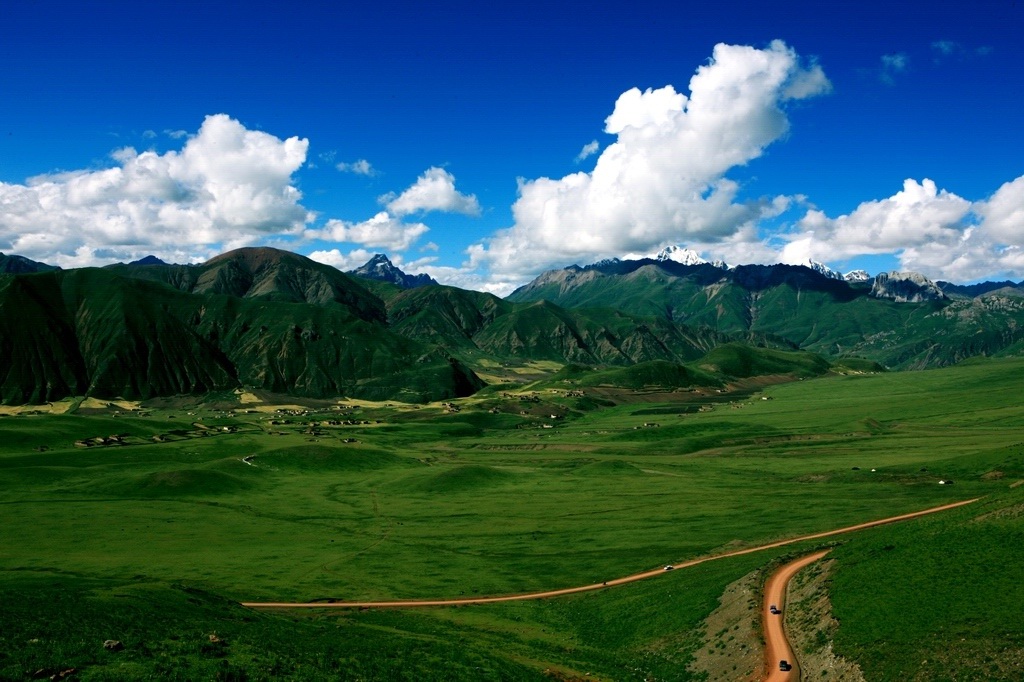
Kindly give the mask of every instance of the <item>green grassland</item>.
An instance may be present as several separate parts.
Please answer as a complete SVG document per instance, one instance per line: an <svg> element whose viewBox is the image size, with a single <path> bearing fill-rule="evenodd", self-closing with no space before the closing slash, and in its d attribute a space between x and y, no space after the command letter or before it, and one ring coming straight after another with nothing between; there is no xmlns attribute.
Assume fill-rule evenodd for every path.
<svg viewBox="0 0 1024 682"><path fill-rule="evenodd" d="M762 393L603 394L558 390L499 392L431 406L315 401L280 414L246 409L233 394L155 403L140 411L102 410L0 416L0 679L27 679L37 672L77 668L79 679L557 679L686 680L701 621L714 609L725 585L774 559L820 545L812 543L704 564L630 585L549 601L414 611L267 613L241 608L240 601L432 598L504 594L589 584L683 560L976 497L984 499L959 511L839 538L831 594L840 623L835 649L860 663L871 679L1019 679L1024 650L1021 547L1024 467L1024 407L1019 398L1024 360L975 361L944 370L812 378L766 387ZM120 639L124 651L104 651L104 639ZM86 446L75 442L100 437L108 444Z"/></svg>

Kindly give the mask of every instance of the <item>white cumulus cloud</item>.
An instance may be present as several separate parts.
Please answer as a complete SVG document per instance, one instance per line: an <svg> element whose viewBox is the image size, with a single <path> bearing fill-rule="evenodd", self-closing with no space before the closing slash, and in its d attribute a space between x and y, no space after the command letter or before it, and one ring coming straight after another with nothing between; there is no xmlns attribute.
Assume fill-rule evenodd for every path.
<svg viewBox="0 0 1024 682"><path fill-rule="evenodd" d="M472 216L480 215L481 209L476 196L463 194L455 189L455 177L443 168L431 167L422 174L414 184L397 196L390 194L380 197L380 201L386 205L387 209L396 215L403 216L419 212L437 211L459 213Z"/></svg>
<svg viewBox="0 0 1024 682"><path fill-rule="evenodd" d="M961 237L965 220L971 212L971 202L945 190L939 190L933 180L925 179L919 183L912 179L906 179L901 191L886 199L862 202L852 213L832 219L819 210L810 210L799 223L800 236L783 248L782 257L783 262L798 263L810 258L821 261L840 260L857 255L893 253L907 248L929 244L955 245Z"/></svg>
<svg viewBox="0 0 1024 682"><path fill-rule="evenodd" d="M989 198L973 202L938 187L932 180L906 180L901 191L886 199L863 202L849 214L833 218L818 210L811 210L797 223L797 231L782 250L781 260L795 264L809 258L823 262L842 261L852 257L871 254L889 254L897 257L901 268L921 272L931 277L961 282L996 276L1024 277L1024 175L1004 184Z"/></svg>
<svg viewBox="0 0 1024 682"><path fill-rule="evenodd" d="M405 223L383 210L365 222L354 223L333 219L328 221L322 229L306 230L303 236L307 239L353 243L368 247L381 248L393 251L401 251L407 249L430 229L422 223Z"/></svg>
<svg viewBox="0 0 1024 682"><path fill-rule="evenodd" d="M139 153L130 147L111 154L117 165L112 168L45 175L31 178L24 184L0 184L0 250L58 263L86 265L92 257L108 260L129 259L150 253L188 260L209 254L212 247L227 249L250 244L272 234L298 234L313 217L300 203L302 196L290 177L305 161L309 141L295 137L283 140L264 132L249 130L226 114L207 116L200 129L179 151Z"/></svg>
<svg viewBox="0 0 1024 682"><path fill-rule="evenodd" d="M717 44L709 64L699 67L689 82L689 97L670 86L643 91L634 88L620 95L604 129L618 138L602 151L591 173L578 172L559 179L520 180L519 196L513 208L515 225L468 249L471 262L487 267L499 279L525 278L543 268L574 260L590 260L632 252L646 252L663 243L723 242L748 229L760 219L778 212L775 197L745 202L738 198L740 186L724 174L761 156L767 146L787 133L789 122L783 107L788 100L801 99L828 92L831 84L818 64L802 64L796 52L778 40L763 48Z"/></svg>
<svg viewBox="0 0 1024 682"><path fill-rule="evenodd" d="M1016 246L1024 246L1024 175L1002 185L991 198L976 205L975 210L982 220L981 227L995 240Z"/></svg>

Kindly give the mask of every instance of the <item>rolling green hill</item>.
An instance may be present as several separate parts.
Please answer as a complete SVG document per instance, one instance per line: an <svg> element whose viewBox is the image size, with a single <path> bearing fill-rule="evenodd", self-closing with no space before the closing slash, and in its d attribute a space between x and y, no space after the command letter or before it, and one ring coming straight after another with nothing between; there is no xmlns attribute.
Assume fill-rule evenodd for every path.
<svg viewBox="0 0 1024 682"><path fill-rule="evenodd" d="M711 351L695 364L701 369L708 372L715 372L728 377L745 378L757 376L786 374L804 378L826 374L830 369L829 363L818 355L804 351L781 351L772 349L756 348L735 343L721 346Z"/></svg>
<svg viewBox="0 0 1024 682"><path fill-rule="evenodd" d="M555 375L554 379L560 379L572 385L581 387L600 386L613 386L638 390L648 388L668 390L698 386L719 386L722 382L720 376L685 365L659 360L624 367L601 370L568 372L561 376Z"/></svg>

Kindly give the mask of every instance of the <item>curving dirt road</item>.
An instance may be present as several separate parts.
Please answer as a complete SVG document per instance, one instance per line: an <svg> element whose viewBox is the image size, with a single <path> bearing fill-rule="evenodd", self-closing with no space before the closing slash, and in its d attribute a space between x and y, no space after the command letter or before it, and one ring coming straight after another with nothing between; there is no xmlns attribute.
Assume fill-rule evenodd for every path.
<svg viewBox="0 0 1024 682"><path fill-rule="evenodd" d="M787 587L793 576L806 566L824 557L831 550L823 550L808 556L802 557L784 565L771 575L765 585L762 609L762 617L766 642L765 647L765 660L768 674L763 678L766 682L779 682L800 680L799 664L785 634L784 627L785 604ZM784 659L793 667L788 671L781 670L779 665ZM769 610L774 604L782 613L773 613Z"/></svg>
<svg viewBox="0 0 1024 682"><path fill-rule="evenodd" d="M284 602L242 602L242 606L254 608L302 609L311 608L328 609L351 608L404 608L472 605L549 598L602 589L654 577L667 572L661 568L607 581L607 582L540 592L501 596L459 599L380 601L352 601L288 603ZM914 518L951 509L975 502L981 498L975 498L919 511L832 530L779 541L759 546L691 560L673 565L675 569L687 568L710 561L749 554L805 541L824 538Z"/></svg>

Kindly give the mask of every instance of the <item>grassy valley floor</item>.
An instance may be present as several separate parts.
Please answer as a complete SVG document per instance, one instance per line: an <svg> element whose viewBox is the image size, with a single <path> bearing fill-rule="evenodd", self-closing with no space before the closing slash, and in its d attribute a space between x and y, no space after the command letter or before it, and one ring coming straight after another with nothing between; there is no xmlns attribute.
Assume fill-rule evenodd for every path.
<svg viewBox="0 0 1024 682"><path fill-rule="evenodd" d="M229 393L207 402L189 399L0 415L0 679L28 679L74 669L78 679L700 679L688 666L701 643L702 626L729 584L776 559L824 544L810 543L693 567L614 589L548 601L416 611L272 614L243 609L237 602L428 598L509 594L597 582L693 558L981 496L983 500L959 511L833 539L834 651L861 666L867 679L1019 679L1023 604L1019 576L1024 479L1024 408L1018 397L1024 362L1004 359L923 372L821 378L770 386L760 393L674 402L630 402L626 393L597 401L584 390L483 396L427 406L344 401L307 401L280 409ZM123 650L104 650L104 640L119 640Z"/></svg>

